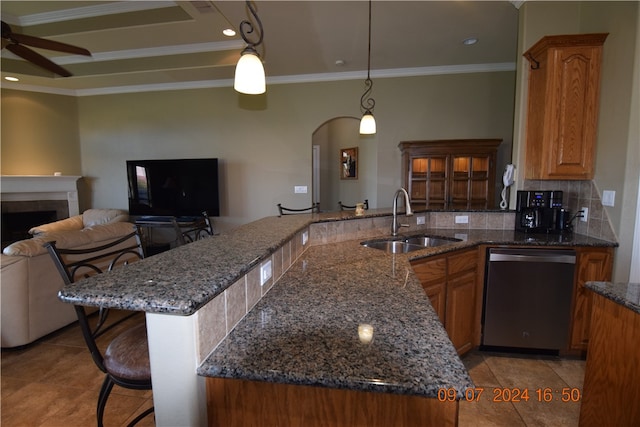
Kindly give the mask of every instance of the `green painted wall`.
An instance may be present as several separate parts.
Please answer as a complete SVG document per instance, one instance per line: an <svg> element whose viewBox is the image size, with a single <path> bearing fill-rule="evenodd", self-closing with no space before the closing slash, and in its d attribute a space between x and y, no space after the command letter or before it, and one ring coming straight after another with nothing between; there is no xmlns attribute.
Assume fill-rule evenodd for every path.
<svg viewBox="0 0 640 427"><path fill-rule="evenodd" d="M221 159L222 213L217 223L226 228L277 213L276 204L280 202L288 206L311 206L311 194L293 194L293 185L306 185L311 190L312 133L324 122L337 116L359 116L359 101L363 85L361 81L269 85L266 96L254 98L239 95L230 88L156 92L83 97L79 99L79 125L82 148L82 172L92 191L90 205L96 207L127 207L125 163L126 159L192 157L217 157ZM499 72L375 80L374 96L376 100L377 135L365 141L376 148L378 155L376 182L378 206L390 206L393 193L401 183L399 141L409 139L468 138L505 138L505 153L510 153L510 138L512 134L514 72Z"/></svg>
<svg viewBox="0 0 640 427"><path fill-rule="evenodd" d="M80 142L78 130L78 105L76 97L2 89L1 102L1 173L8 175L51 175L55 172L61 172L65 175L80 175L82 171L80 153Z"/></svg>

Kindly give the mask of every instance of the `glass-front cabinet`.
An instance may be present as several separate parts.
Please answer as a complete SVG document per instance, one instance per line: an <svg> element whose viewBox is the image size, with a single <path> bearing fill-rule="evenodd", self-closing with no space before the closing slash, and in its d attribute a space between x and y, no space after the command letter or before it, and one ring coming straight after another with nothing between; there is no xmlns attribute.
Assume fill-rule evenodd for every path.
<svg viewBox="0 0 640 427"><path fill-rule="evenodd" d="M413 206L416 202L422 207L428 206L441 209L445 208L445 202L447 181L449 173L448 160L446 156L434 156L432 157L412 157L410 161L410 184L405 187L409 193Z"/></svg>
<svg viewBox="0 0 640 427"><path fill-rule="evenodd" d="M408 141L398 144L402 154L404 186L409 193L413 209L490 209L495 207L495 193L494 189L497 149L502 140L498 139L467 139L463 140Z"/></svg>

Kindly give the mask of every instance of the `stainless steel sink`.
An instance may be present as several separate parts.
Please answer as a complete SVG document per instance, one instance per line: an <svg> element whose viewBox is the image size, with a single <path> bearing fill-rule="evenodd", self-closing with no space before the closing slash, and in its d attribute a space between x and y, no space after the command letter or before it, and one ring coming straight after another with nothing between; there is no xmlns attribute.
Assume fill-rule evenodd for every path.
<svg viewBox="0 0 640 427"><path fill-rule="evenodd" d="M362 242L361 244L366 247L378 249L383 250L389 253L406 253L426 248L424 246L416 244L412 244L405 241L399 240L379 240L377 241L370 241Z"/></svg>
<svg viewBox="0 0 640 427"><path fill-rule="evenodd" d="M378 239L361 242L363 246L376 249L383 250L389 253L406 253L423 249L429 247L433 247L451 244L461 241L461 239L438 237L426 235L419 235L400 238Z"/></svg>
<svg viewBox="0 0 640 427"><path fill-rule="evenodd" d="M426 247L433 247L445 245L455 243L461 241L461 239L449 238L438 237L428 236L413 236L405 239L406 242L412 244L417 244Z"/></svg>

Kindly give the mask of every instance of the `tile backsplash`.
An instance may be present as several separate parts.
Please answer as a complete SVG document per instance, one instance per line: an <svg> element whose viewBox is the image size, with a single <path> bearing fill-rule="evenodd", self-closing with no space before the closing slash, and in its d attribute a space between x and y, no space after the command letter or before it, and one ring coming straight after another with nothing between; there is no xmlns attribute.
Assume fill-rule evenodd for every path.
<svg viewBox="0 0 640 427"><path fill-rule="evenodd" d="M484 212L470 211L438 212L432 211L430 212L416 212L411 218L400 214L398 218L401 223L406 223L410 227L401 229L401 233L406 233L426 229L440 228L466 230L472 229L513 230L515 222L515 211L500 211ZM312 240L311 245L333 243L344 241L367 238L389 234L392 220L390 215L378 217L372 217L343 221L322 222L311 224L310 228ZM466 222L456 222L456 217L466 217ZM424 219L424 224L418 224L418 218Z"/></svg>
<svg viewBox="0 0 640 427"><path fill-rule="evenodd" d="M576 218L573 222L575 233L614 242L618 242L606 212L601 202L600 194L593 181L566 181L526 180L523 190L563 190L563 205L574 214L583 207L589 208L587 222L583 222ZM403 233L426 228L439 228L467 230L475 229L510 230L515 229L515 210L506 210L504 211L453 211L441 212L437 211L415 212L413 216L408 218L403 215L398 216L402 223L408 223L411 227L402 229ZM349 221L324 222L312 224L311 228L313 240L312 244L324 244L383 235L389 233L391 222L391 215L381 217L372 217ZM418 224L418 218L424 221L424 224Z"/></svg>
<svg viewBox="0 0 640 427"><path fill-rule="evenodd" d="M545 180L525 180L524 186L523 190L559 190L563 191L563 205L567 208L574 214L583 207L587 207L589 211L588 214L587 222L582 222L578 217L574 221L574 232L579 234L601 239L618 242L618 238L615 234L607 213L602 204L600 192L592 180L582 181L575 181L559 180L555 181Z"/></svg>

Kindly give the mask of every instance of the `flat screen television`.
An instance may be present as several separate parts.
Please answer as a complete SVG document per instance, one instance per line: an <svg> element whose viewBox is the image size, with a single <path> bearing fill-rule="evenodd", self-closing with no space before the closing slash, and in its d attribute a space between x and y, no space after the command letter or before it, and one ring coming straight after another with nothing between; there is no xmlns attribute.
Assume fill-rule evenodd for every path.
<svg viewBox="0 0 640 427"><path fill-rule="evenodd" d="M200 216L204 210L211 216L219 216L219 199L218 158L201 158L197 159L130 160L126 161L128 182L129 214L136 216L170 216L181 217Z"/></svg>

